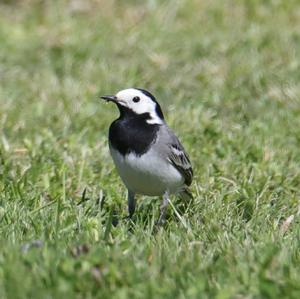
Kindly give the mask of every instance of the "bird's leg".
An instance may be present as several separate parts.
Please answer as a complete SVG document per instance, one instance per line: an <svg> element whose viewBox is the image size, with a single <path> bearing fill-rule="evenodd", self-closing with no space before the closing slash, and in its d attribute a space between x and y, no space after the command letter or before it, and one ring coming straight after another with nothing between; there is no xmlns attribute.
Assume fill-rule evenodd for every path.
<svg viewBox="0 0 300 299"><path fill-rule="evenodd" d="M163 194L163 198L160 208L160 216L157 223L159 225L163 225L165 221L166 213L166 209L168 205L169 201L169 196L167 191Z"/></svg>
<svg viewBox="0 0 300 299"><path fill-rule="evenodd" d="M135 193L129 190L128 191L128 206L129 218L132 218L133 214L134 214L136 202L135 199Z"/></svg>

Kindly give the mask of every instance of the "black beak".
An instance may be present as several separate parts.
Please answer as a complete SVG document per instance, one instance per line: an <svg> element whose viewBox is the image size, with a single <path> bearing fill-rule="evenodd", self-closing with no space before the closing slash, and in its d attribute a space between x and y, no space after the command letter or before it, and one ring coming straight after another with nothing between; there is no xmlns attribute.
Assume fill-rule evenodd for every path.
<svg viewBox="0 0 300 299"><path fill-rule="evenodd" d="M117 97L112 95L108 95L106 96L101 96L101 98L107 101L117 102L115 101L117 101Z"/></svg>

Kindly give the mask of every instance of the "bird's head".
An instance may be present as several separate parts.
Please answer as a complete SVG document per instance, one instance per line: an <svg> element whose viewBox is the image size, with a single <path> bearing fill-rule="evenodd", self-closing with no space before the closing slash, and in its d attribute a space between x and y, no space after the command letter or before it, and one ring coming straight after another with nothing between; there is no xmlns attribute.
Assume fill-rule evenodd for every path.
<svg viewBox="0 0 300 299"><path fill-rule="evenodd" d="M120 110L121 116L130 116L135 117L144 116L148 124L162 124L164 121L164 117L160 106L153 95L149 92L143 89L134 88L130 88L119 91L116 95L110 96L102 96L101 98L107 101L110 101L116 104Z"/></svg>

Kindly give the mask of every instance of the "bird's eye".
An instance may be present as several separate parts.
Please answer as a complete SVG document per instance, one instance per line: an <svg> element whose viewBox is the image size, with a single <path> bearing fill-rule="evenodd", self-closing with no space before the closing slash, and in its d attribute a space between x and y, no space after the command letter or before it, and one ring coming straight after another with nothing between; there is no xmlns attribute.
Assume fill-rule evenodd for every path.
<svg viewBox="0 0 300 299"><path fill-rule="evenodd" d="M134 103L135 102L136 103L140 101L140 97L137 96L132 99Z"/></svg>

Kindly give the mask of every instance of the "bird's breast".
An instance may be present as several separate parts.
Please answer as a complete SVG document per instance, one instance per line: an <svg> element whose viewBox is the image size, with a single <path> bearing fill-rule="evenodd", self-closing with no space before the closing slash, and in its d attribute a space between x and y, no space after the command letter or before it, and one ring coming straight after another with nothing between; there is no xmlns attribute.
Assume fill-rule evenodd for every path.
<svg viewBox="0 0 300 299"><path fill-rule="evenodd" d="M134 153L123 155L110 144L110 151L119 174L124 183L128 189L136 193L153 196L162 195L165 191L169 191L171 193L176 193L181 189L184 183L184 179L178 170L155 150L151 149L139 157Z"/></svg>
<svg viewBox="0 0 300 299"><path fill-rule="evenodd" d="M139 118L122 118L114 121L111 125L109 131L109 140L110 144L122 154L125 155L131 153L133 153L139 156L147 152L151 145L156 140L159 127L159 125L155 124L148 124L145 119Z"/></svg>

